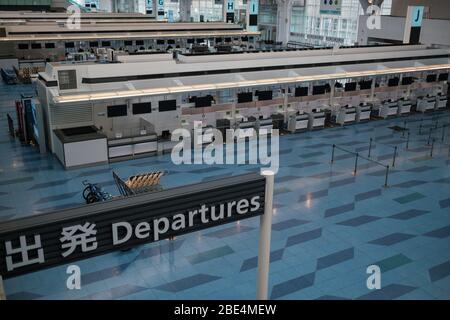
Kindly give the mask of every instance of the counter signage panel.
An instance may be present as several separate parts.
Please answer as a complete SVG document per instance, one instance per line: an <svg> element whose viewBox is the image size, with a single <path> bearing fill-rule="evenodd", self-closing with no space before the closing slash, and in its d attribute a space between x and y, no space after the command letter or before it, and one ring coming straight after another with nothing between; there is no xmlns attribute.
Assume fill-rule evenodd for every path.
<svg viewBox="0 0 450 320"><path fill-rule="evenodd" d="M117 250L125 249L216 226L264 214L265 186L265 178L255 173L242 175L150 193L137 195L33 216L0 223L0 275L7 278L51 267L68 263Z"/></svg>

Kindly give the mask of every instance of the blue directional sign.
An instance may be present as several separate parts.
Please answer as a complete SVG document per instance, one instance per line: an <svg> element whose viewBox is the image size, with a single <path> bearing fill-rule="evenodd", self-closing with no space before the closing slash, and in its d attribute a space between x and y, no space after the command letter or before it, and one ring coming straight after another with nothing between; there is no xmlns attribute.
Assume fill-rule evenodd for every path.
<svg viewBox="0 0 450 320"><path fill-rule="evenodd" d="M411 26L414 27L420 27L422 24L424 10L424 6L414 6L413 9L411 17Z"/></svg>

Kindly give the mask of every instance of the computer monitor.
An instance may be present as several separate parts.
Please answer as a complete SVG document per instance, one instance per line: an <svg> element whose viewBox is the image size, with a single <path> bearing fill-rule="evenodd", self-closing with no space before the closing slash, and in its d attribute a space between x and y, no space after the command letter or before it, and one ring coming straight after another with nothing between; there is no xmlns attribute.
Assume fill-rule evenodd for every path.
<svg viewBox="0 0 450 320"><path fill-rule="evenodd" d="M115 117L127 116L127 106L125 103L124 105L120 105L108 106L107 109L107 115L109 118L114 117Z"/></svg>
<svg viewBox="0 0 450 320"><path fill-rule="evenodd" d="M427 82L435 82L437 79L437 75L435 74L429 74L428 76L427 74L426 81Z"/></svg>
<svg viewBox="0 0 450 320"><path fill-rule="evenodd" d="M295 90L295 95L296 97L301 96L307 96L308 94L308 87L296 87Z"/></svg>
<svg viewBox="0 0 450 320"><path fill-rule="evenodd" d="M158 105L159 109L158 107L159 112L173 111L176 110L177 106L176 104L176 100L175 99L173 100L167 100L159 101Z"/></svg>
<svg viewBox="0 0 450 320"><path fill-rule="evenodd" d="M345 84L345 91L356 91L356 82L349 82Z"/></svg>
<svg viewBox="0 0 450 320"><path fill-rule="evenodd" d="M242 103L249 102L253 101L253 96L252 92L242 92L237 94L238 99L238 103Z"/></svg>
<svg viewBox="0 0 450 320"><path fill-rule="evenodd" d="M317 95L324 94L325 92L325 86L321 85L315 85L317 86L313 86L313 95Z"/></svg>
<svg viewBox="0 0 450 320"><path fill-rule="evenodd" d="M441 73L440 75L439 73L438 81L447 81L448 79L448 73Z"/></svg>
<svg viewBox="0 0 450 320"><path fill-rule="evenodd" d="M399 82L399 78L397 77L395 77L388 80L388 86L391 87L398 86Z"/></svg>
<svg viewBox="0 0 450 320"><path fill-rule="evenodd" d="M259 101L266 100L272 100L273 94L274 93L270 90L266 90L268 91L256 91L255 95L257 96Z"/></svg>

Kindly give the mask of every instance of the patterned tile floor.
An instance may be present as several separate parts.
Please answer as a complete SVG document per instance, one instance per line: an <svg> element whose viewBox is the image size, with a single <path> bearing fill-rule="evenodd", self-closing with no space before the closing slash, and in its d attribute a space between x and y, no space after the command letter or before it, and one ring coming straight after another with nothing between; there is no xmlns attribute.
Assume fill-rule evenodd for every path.
<svg viewBox="0 0 450 320"><path fill-rule="evenodd" d="M276 179L275 206L271 247L270 298L278 299L450 299L450 165L448 147L436 142L433 159L429 157L428 130L436 123L450 123L450 111L432 114L414 115L400 119L373 121L368 123L284 136L280 140L280 169ZM130 251L113 253L78 262L82 272L82 290L66 290L66 265L6 280L5 287L8 299L253 299L255 295L259 219L251 219L179 237L175 240L140 246ZM9 139L4 112L14 112L13 102L20 92L33 92L32 86L0 86L0 153L0 221L37 214L43 211L81 205L81 182L86 179L101 183L108 192L117 194L111 174L112 169L123 177L150 170L167 169L170 173L161 180L166 188L257 170L257 166L174 166L169 155L141 159L94 167L65 171L54 157L38 155L36 150ZM352 174L354 159L341 151L336 150L336 161L330 166L331 147L333 143L366 156L370 137L375 139L371 157L385 164L391 163L394 145L398 145L399 150L395 168L391 171L388 188L384 188L384 169L360 158L357 175ZM372 264L378 264L382 271L381 290L368 290L366 268ZM405 119L412 131L409 151L405 149L405 137L388 127L402 124ZM424 135L416 134L421 120L424 127ZM445 135L445 143L450 144L450 128ZM433 134L439 141L443 131L438 130Z"/></svg>

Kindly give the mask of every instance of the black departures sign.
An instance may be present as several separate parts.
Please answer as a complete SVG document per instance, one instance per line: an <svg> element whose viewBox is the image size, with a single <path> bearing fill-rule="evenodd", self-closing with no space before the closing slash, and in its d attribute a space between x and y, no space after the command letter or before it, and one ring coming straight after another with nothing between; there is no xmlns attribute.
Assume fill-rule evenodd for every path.
<svg viewBox="0 0 450 320"><path fill-rule="evenodd" d="M0 275L7 278L99 255L116 250L131 248L138 245L149 243L207 228L264 214L265 186L265 178L255 173L247 174L150 193L137 195L28 217L4 222L0 224Z"/></svg>

